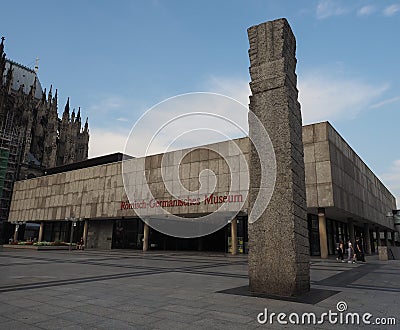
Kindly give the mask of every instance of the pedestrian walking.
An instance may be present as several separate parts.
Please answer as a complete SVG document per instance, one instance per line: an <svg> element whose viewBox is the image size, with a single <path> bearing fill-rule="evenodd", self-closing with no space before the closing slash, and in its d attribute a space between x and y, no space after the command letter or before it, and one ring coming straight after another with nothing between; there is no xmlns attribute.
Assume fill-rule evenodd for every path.
<svg viewBox="0 0 400 330"><path fill-rule="evenodd" d="M354 250L350 239L347 244L348 256L347 262L349 263L353 262L354 264L354 259L352 262L352 259L354 255Z"/></svg>
<svg viewBox="0 0 400 330"><path fill-rule="evenodd" d="M362 245L360 238L357 238L355 244L354 251L355 249L355 257L357 261L365 262L365 257Z"/></svg>

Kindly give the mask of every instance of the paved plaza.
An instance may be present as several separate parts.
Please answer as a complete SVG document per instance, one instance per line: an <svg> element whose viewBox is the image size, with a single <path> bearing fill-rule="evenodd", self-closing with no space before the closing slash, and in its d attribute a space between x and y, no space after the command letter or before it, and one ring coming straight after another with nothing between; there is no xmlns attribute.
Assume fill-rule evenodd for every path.
<svg viewBox="0 0 400 330"><path fill-rule="evenodd" d="M311 259L311 293L295 299L283 300L265 296L259 298L248 294L247 256L232 257L221 254L212 254L181 252L143 252L124 250L100 251L47 251L13 250L4 248L0 253L0 329L7 329L263 329L308 328L321 329L344 328L345 325L332 325L327 322L315 325L280 325L275 318L273 324L257 322L258 315L267 308L269 313L314 313L319 315L330 310L337 312L337 302L346 302L348 312L370 313L374 316L370 319L395 317L397 325L346 325L346 328L396 329L400 323L398 302L400 290L400 261L379 262L376 256L369 257L366 264L338 263L334 260ZM282 273L286 269L282 263Z"/></svg>

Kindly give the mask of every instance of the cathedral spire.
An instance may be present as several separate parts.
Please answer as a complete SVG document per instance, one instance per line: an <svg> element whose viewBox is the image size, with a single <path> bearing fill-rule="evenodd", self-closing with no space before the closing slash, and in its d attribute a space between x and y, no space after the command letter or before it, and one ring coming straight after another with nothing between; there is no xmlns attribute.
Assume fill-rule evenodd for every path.
<svg viewBox="0 0 400 330"><path fill-rule="evenodd" d="M81 122L80 107L78 107L78 111L76 119L76 122L82 123Z"/></svg>
<svg viewBox="0 0 400 330"><path fill-rule="evenodd" d="M24 92L24 86L25 88L24 84L21 84L19 87L18 92L21 94L25 93Z"/></svg>
<svg viewBox="0 0 400 330"><path fill-rule="evenodd" d="M45 88L42 94L42 103L44 104L46 101L46 97L47 91L46 93L46 88Z"/></svg>
<svg viewBox="0 0 400 330"><path fill-rule="evenodd" d="M52 86L51 84L50 89L48 95L48 101L51 105L52 99ZM36 79L36 76L35 77Z"/></svg>
<svg viewBox="0 0 400 330"><path fill-rule="evenodd" d="M75 120L75 108L74 108L71 115L71 122L73 123Z"/></svg>
<svg viewBox="0 0 400 330"><path fill-rule="evenodd" d="M0 52L2 54L4 50L4 43L5 37L3 37L5 36L1 37Z"/></svg>
<svg viewBox="0 0 400 330"><path fill-rule="evenodd" d="M6 54L4 52L4 37L1 38L0 51L0 77L3 77L5 69L6 58L5 57ZM0 81L0 85L2 85L3 81Z"/></svg>
<svg viewBox="0 0 400 330"><path fill-rule="evenodd" d="M63 115L63 119L62 117L63 121L64 121L68 122L69 120L69 112L70 108L69 103L69 98L68 96L67 102L65 106L64 112Z"/></svg>
<svg viewBox="0 0 400 330"><path fill-rule="evenodd" d="M53 99L53 106L54 104L56 109L57 108L58 100L58 90L56 89L54 98Z"/></svg>
<svg viewBox="0 0 400 330"><path fill-rule="evenodd" d="M89 129L88 128L88 118L87 116L86 121L84 127L84 133L88 133Z"/></svg>
<svg viewBox="0 0 400 330"><path fill-rule="evenodd" d="M35 98L36 90L37 79L36 75L35 75L33 84L31 85L29 95L33 100Z"/></svg>
<svg viewBox="0 0 400 330"><path fill-rule="evenodd" d="M69 116L69 109L70 111L69 102L69 97L68 97L66 105L64 111L64 113L68 113Z"/></svg>

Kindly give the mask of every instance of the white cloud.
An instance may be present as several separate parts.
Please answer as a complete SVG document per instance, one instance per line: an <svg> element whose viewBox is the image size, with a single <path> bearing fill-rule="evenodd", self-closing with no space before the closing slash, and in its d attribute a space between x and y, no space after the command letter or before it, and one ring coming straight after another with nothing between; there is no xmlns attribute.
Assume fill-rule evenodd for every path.
<svg viewBox="0 0 400 330"><path fill-rule="evenodd" d="M400 98L395 98L377 103L379 99L387 89L388 85L383 84L379 85L361 80L337 75L329 71L315 71L302 74L298 81L299 95L299 100L302 106L303 120L304 124L326 120L345 119L353 119L362 111L371 108L375 108L400 100ZM214 77L207 80L208 90L220 93L234 98L247 105L249 101L248 97L251 93L249 86L249 81L243 78Z"/></svg>
<svg viewBox="0 0 400 330"><path fill-rule="evenodd" d="M124 123L128 122L127 113L117 108L123 105L129 104L129 101L116 96L100 99L97 104L92 106L102 123L102 129L91 129L89 152L90 158L114 152L123 152L135 156L160 153L170 150L192 147L243 136L248 132L247 113L250 92L248 80L212 76L203 84L202 89L208 91L204 93L191 93L169 99L158 104L137 123L129 140L126 151L124 150L129 134L128 129L110 127L112 122L100 119L109 117L108 110L113 110L115 120ZM197 115L186 117L181 116L191 112L203 112L217 115ZM240 126L245 132L235 126L232 122ZM233 100L215 94L221 94L229 97ZM142 115L146 113L144 109ZM241 104L234 101L238 100ZM168 145L173 142L172 146Z"/></svg>
<svg viewBox="0 0 400 330"><path fill-rule="evenodd" d="M247 108L250 93L249 81L245 78L218 77L214 76L206 80L203 85L203 89L213 93L219 93L237 100L247 107L243 107L228 99L211 94L206 98L200 93L189 94L183 98L174 98L155 107L152 115L142 119L140 126L136 127L126 152L131 155L138 156L146 154L145 148L152 139L152 145L147 154L164 152L170 143L182 134L174 144L174 149L196 146L237 137L245 134L226 121L208 115L179 118L183 114L195 111L213 113L239 124L247 133L248 129L247 118ZM388 86L369 83L364 81L335 76L331 71L303 73L298 83L299 93L299 100L302 106L303 124L326 120L354 119L362 110L379 107L390 102L395 102L398 98L379 102L378 101ZM91 129L91 134L89 154L92 157L114 152L123 152L129 133L128 129L123 129L113 127L109 129ZM124 123L126 118L123 114L117 120ZM204 128L200 132L197 128ZM216 134L215 130L222 134Z"/></svg>
<svg viewBox="0 0 400 330"><path fill-rule="evenodd" d="M212 93L191 93L167 100L154 107L142 117L135 125L131 135L129 130L118 127L97 129L93 127L90 131L89 156L94 157L111 153L122 152L137 157L169 151L203 145L245 136L248 130L247 117L247 108L231 99ZM233 96L232 93L224 93Z"/></svg>
<svg viewBox="0 0 400 330"><path fill-rule="evenodd" d="M95 112L106 112L110 110L114 110L122 107L126 105L127 101L123 98L117 95L108 95L110 96L105 96L98 98L97 98L95 103L89 106L89 110Z"/></svg>
<svg viewBox="0 0 400 330"><path fill-rule="evenodd" d="M355 3L348 2L343 5L343 2L335 0L320 0L317 5L316 10L316 17L320 20L335 16L340 16L345 15L351 13L356 13L357 16L368 16L373 14L380 10L377 6L373 5L366 5L359 7ZM383 8L382 11L383 15L389 17L394 15L400 11L400 4L393 4Z"/></svg>
<svg viewBox="0 0 400 330"><path fill-rule="evenodd" d="M400 207L400 159L398 159L393 162L391 167L388 172L384 173L381 177L382 179L396 197L397 205L397 207Z"/></svg>
<svg viewBox="0 0 400 330"><path fill-rule="evenodd" d="M335 77L329 72L316 72L312 73L304 74L299 79L299 99L302 106L303 122L305 124L319 121L339 119L352 119L356 117L359 112L369 108L371 103L375 102L389 86L385 85L376 85L359 80L351 79L344 77Z"/></svg>
<svg viewBox="0 0 400 330"><path fill-rule="evenodd" d="M101 95L93 97L92 101L87 107L89 111L89 117L94 118L97 122L101 122L105 125L109 124L110 120L114 120L122 122L127 122L132 121L132 123L137 119L138 113L146 111L148 107L142 99L132 97L128 97L120 95L110 94L112 95Z"/></svg>
<svg viewBox="0 0 400 330"><path fill-rule="evenodd" d="M205 86L209 92L219 93L231 97L238 101L247 107L249 103L249 96L251 93L249 85L249 81L246 79L238 78L222 77L212 76L206 81Z"/></svg>
<svg viewBox="0 0 400 330"><path fill-rule="evenodd" d="M400 4L394 4L389 6L388 6L384 8L383 13L386 16L392 16L397 13L400 9Z"/></svg>
<svg viewBox="0 0 400 330"><path fill-rule="evenodd" d="M386 105L398 102L399 100L400 102L400 96L399 96L397 97L396 97L384 100L374 104L369 107L372 109L374 109L379 108Z"/></svg>
<svg viewBox="0 0 400 330"><path fill-rule="evenodd" d="M117 152L123 152L125 145L129 132L119 130L91 128L90 130L89 147L89 156L90 158Z"/></svg>
<svg viewBox="0 0 400 330"><path fill-rule="evenodd" d="M337 1L327 0L321 0L320 2L319 0L316 10L316 17L319 19L324 19L333 16L340 16L345 14L349 12L349 9L344 7L340 6Z"/></svg>
<svg viewBox="0 0 400 330"><path fill-rule="evenodd" d="M160 103L140 118L133 130L127 145L127 153L131 155L140 156L203 145L245 136L248 130L247 117L248 109L234 100L217 94L212 88L210 92L190 93L171 98ZM241 90L234 89L231 93L225 90L231 97L235 96L233 91L238 91L243 95L247 89Z"/></svg>
<svg viewBox="0 0 400 330"><path fill-rule="evenodd" d="M357 15L362 16L367 16L375 12L376 10L375 6L369 5L367 5L362 7L357 11Z"/></svg>

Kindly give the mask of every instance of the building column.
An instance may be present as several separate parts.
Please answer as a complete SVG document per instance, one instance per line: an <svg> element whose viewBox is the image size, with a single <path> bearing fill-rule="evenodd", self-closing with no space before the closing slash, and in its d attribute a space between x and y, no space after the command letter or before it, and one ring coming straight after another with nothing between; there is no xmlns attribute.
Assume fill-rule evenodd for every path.
<svg viewBox="0 0 400 330"><path fill-rule="evenodd" d="M43 236L44 227L44 223L43 220L40 224L39 232L38 237L38 242L42 242Z"/></svg>
<svg viewBox="0 0 400 330"><path fill-rule="evenodd" d="M388 231L386 230L384 230L384 238L385 246L389 246L388 237Z"/></svg>
<svg viewBox="0 0 400 330"><path fill-rule="evenodd" d="M88 222L90 221L86 220L85 220L84 224L83 235L83 239L85 246L86 249L87 236L88 232Z"/></svg>
<svg viewBox="0 0 400 330"><path fill-rule="evenodd" d="M355 237L354 224L352 219L348 219L348 226L349 234L349 238L352 243L353 245L355 241Z"/></svg>
<svg viewBox="0 0 400 330"><path fill-rule="evenodd" d="M374 253L372 254L376 253L374 236L373 234L373 230L368 231L370 232L370 241L371 249L371 253Z"/></svg>
<svg viewBox="0 0 400 330"><path fill-rule="evenodd" d="M328 258L328 248L327 233L326 224L325 209L323 208L319 208L318 211L319 228L319 232L320 248L321 258L325 259Z"/></svg>
<svg viewBox="0 0 400 330"><path fill-rule="evenodd" d="M381 246L381 242L380 235L379 227L376 227L376 236L377 246Z"/></svg>
<svg viewBox="0 0 400 330"><path fill-rule="evenodd" d="M237 247L238 243L237 234L237 221L236 217L231 220L231 248L232 246L231 254L233 255L237 255Z"/></svg>
<svg viewBox="0 0 400 330"><path fill-rule="evenodd" d="M17 241L18 237L19 224L16 224L15 227L13 240L14 242Z"/></svg>
<svg viewBox="0 0 400 330"><path fill-rule="evenodd" d="M149 227L147 223L144 223L144 229L143 246L143 250L144 252L148 251L149 243L148 245L149 241Z"/></svg>
<svg viewBox="0 0 400 330"><path fill-rule="evenodd" d="M340 222L339 227L340 225L340 229L341 235L340 233L339 241L342 240L345 244L346 239L346 236L344 232L344 226L343 222Z"/></svg>
<svg viewBox="0 0 400 330"><path fill-rule="evenodd" d="M395 246L395 232L393 231L391 231L391 245L394 246Z"/></svg>
<svg viewBox="0 0 400 330"><path fill-rule="evenodd" d="M371 254L371 243L370 236L369 223L364 223L364 235L365 247L365 251L367 254Z"/></svg>

